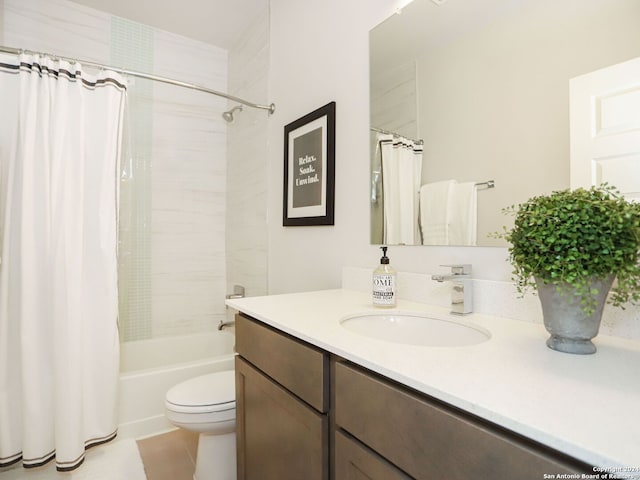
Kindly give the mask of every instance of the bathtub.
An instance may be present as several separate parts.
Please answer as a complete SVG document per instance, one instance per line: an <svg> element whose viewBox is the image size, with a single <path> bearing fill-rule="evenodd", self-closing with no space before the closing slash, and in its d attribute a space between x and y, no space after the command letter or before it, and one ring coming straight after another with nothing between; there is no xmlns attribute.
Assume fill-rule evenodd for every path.
<svg viewBox="0 0 640 480"><path fill-rule="evenodd" d="M233 351L235 336L228 331L215 331L200 334L127 342L121 344L121 355L119 403L119 422L118 437L122 439L127 438L140 438L168 431L175 428L164 416L164 401L167 390L180 382L200 375L234 368Z"/></svg>

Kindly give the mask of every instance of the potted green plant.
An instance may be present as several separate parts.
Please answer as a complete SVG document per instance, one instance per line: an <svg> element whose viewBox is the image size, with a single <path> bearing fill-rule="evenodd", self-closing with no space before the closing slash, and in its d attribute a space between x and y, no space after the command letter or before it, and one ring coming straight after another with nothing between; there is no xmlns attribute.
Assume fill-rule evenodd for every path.
<svg viewBox="0 0 640 480"><path fill-rule="evenodd" d="M532 289L537 290L541 301L545 326L551 335L547 342L549 348L570 353L594 353L597 349L590 340L597 335L604 306L610 288L609 303L624 308L625 303L638 301L640 297L640 204L625 200L613 186L603 184L599 187L568 189L534 197L524 203L508 207L504 212L515 216L514 227L496 235L510 242L509 259L514 267L514 279L520 294Z"/></svg>

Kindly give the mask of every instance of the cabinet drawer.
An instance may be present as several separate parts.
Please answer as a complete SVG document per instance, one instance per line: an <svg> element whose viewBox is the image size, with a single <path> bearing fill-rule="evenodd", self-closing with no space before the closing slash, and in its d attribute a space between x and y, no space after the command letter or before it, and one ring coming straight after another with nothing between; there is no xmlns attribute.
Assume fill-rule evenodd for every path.
<svg viewBox="0 0 640 480"><path fill-rule="evenodd" d="M516 478L538 480L545 474L589 472L589 468L552 451L450 408L431 401L393 383L345 363L335 362L335 423L417 480L441 478L445 471L448 479L490 478L496 480Z"/></svg>
<svg viewBox="0 0 640 480"><path fill-rule="evenodd" d="M329 366L328 354L301 341L273 329L242 314L236 314L236 351L244 358L291 392L320 412L327 413L329 406L328 382Z"/></svg>
<svg viewBox="0 0 640 480"><path fill-rule="evenodd" d="M379 456L356 441L341 432L337 431L334 435L335 449L335 480L410 480L412 479Z"/></svg>

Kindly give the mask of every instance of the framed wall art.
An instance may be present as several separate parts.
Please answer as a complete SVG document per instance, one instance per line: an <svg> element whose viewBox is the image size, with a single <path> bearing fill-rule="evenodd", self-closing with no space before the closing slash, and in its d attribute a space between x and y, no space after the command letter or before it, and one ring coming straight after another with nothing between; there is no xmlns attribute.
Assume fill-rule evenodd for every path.
<svg viewBox="0 0 640 480"><path fill-rule="evenodd" d="M283 204L283 226L334 225L335 171L335 102L331 102L285 126L284 131L284 181Z"/></svg>

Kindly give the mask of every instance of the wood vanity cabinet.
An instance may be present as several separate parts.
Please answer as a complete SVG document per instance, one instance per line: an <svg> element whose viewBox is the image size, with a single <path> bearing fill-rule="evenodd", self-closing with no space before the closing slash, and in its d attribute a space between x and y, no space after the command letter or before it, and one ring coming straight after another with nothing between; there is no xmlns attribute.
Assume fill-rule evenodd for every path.
<svg viewBox="0 0 640 480"><path fill-rule="evenodd" d="M329 424L328 420L329 400L328 384L329 358L327 353L240 314L236 318L236 374L237 442L238 480L329 480Z"/></svg>
<svg viewBox="0 0 640 480"><path fill-rule="evenodd" d="M349 362L239 313L236 317L236 382L238 480L422 480L433 479L462 480L479 479L502 480L541 480L546 475L593 473L589 466Z"/></svg>
<svg viewBox="0 0 640 480"><path fill-rule="evenodd" d="M335 431L335 480L441 479L456 480L482 479L501 480L541 480L547 474L593 473L590 467L498 427L487 423L442 403L347 362L336 361L333 367ZM347 447L355 453L341 451L347 439L357 446Z"/></svg>

